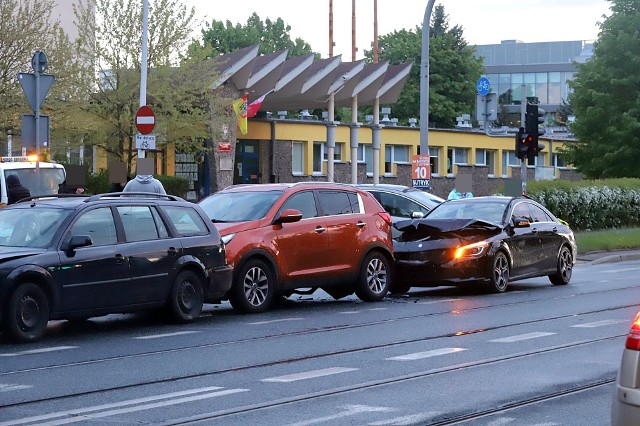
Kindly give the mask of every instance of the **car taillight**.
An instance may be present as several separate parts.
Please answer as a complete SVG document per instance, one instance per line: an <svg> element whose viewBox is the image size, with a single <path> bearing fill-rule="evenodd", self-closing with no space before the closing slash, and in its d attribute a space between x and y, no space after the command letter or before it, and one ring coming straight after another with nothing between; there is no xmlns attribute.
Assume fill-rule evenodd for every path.
<svg viewBox="0 0 640 426"><path fill-rule="evenodd" d="M628 335L626 341L626 348L631 350L640 351L640 312L638 312L635 317Z"/></svg>
<svg viewBox="0 0 640 426"><path fill-rule="evenodd" d="M379 212L377 213L390 227L392 224L392 222L390 214L386 212Z"/></svg>

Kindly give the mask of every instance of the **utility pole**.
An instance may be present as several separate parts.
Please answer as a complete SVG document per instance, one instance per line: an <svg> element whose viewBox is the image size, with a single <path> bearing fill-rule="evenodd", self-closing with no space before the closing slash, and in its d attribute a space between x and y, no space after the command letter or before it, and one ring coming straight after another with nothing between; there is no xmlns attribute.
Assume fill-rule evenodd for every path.
<svg viewBox="0 0 640 426"><path fill-rule="evenodd" d="M148 45L148 0L143 0L143 23L142 40L141 63L141 76L139 106L142 107L146 105L146 92L148 60L147 43ZM138 158L145 158L145 149L138 149Z"/></svg>
<svg viewBox="0 0 640 426"><path fill-rule="evenodd" d="M429 46L430 24L430 19L435 0L429 0L425 10L422 29L422 53L420 73L420 155L429 155L428 140L428 132L429 92Z"/></svg>

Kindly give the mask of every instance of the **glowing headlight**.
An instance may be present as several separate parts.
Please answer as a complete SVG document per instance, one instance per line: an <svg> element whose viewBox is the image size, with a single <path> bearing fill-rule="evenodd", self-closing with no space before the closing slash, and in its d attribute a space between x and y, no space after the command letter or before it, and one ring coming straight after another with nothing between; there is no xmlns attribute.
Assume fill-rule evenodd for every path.
<svg viewBox="0 0 640 426"><path fill-rule="evenodd" d="M454 259L459 259L465 257L478 257L483 255L489 243L483 241L483 242L474 243L469 245L463 246L457 248L454 254Z"/></svg>

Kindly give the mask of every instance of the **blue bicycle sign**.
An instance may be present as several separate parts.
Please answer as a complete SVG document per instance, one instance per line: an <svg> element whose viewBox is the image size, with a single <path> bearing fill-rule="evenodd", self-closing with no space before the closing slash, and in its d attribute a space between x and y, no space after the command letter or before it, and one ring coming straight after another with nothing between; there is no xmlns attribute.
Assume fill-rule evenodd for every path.
<svg viewBox="0 0 640 426"><path fill-rule="evenodd" d="M486 77L482 77L478 80L477 85L477 92L482 96L484 96L488 94L490 90L490 83L488 78Z"/></svg>

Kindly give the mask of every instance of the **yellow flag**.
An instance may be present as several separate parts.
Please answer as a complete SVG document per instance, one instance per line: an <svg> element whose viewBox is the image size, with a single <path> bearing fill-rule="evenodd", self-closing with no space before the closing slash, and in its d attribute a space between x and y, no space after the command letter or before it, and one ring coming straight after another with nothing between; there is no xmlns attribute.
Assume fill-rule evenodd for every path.
<svg viewBox="0 0 640 426"><path fill-rule="evenodd" d="M240 130L243 135L247 133L248 129L247 118L247 95L242 95L244 96L233 102L233 107L237 117L238 126Z"/></svg>

